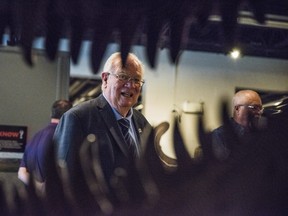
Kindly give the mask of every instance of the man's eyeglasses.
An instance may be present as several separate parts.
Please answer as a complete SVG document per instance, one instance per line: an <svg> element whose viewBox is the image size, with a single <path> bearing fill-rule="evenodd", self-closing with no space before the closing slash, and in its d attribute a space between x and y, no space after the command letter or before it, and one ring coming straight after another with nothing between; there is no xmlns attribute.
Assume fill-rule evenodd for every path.
<svg viewBox="0 0 288 216"><path fill-rule="evenodd" d="M259 112L263 112L264 107L263 109L262 105L239 105L237 106L242 106L246 107L251 110Z"/></svg>
<svg viewBox="0 0 288 216"><path fill-rule="evenodd" d="M132 81L134 85L139 86L137 87L142 87L145 82L145 81L138 78L132 77L124 73L116 74L112 73L108 73L109 75L113 75L114 76L119 80L126 83L130 81Z"/></svg>

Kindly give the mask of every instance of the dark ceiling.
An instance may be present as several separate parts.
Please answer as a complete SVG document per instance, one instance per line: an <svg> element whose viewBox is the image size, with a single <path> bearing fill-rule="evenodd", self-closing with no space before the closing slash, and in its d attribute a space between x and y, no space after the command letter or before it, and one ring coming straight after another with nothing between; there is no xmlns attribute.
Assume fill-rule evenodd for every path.
<svg viewBox="0 0 288 216"><path fill-rule="evenodd" d="M288 0L262 0L262 2L266 2L264 10L265 11L266 19L265 23L261 24L257 23L253 14L253 10L249 6L249 4L242 4L239 9L238 24L236 28L234 37L235 43L241 50L243 55L281 59L288 59ZM224 46L225 40L221 18L216 9L209 19L205 26L200 26L199 23L191 18L192 22L187 22L186 31L187 37L181 45L181 50L201 51L219 53L224 53L228 52L227 47ZM169 48L171 32L170 26L167 24L161 31L158 44L159 48ZM147 46L147 31L145 26L141 26L138 34L136 35L134 44ZM120 33L115 32L111 41L119 43L120 39ZM87 39L91 38L88 33Z"/></svg>
<svg viewBox="0 0 288 216"><path fill-rule="evenodd" d="M241 50L243 55L263 57L282 59L288 59L288 0L266 0L266 5L265 9L266 15L266 22L261 25L256 22L251 9L247 4L243 4L239 12L238 20L238 24L235 31L235 43ZM200 27L198 23L192 21L189 26L188 33L188 37L184 45L182 43L182 48L187 50L213 52L221 53L229 51L223 45L225 42L224 33L222 27L221 18L216 11L215 15L211 16L209 20L204 27ZM170 30L168 26L163 32L162 37L160 37L160 47L169 47Z"/></svg>
<svg viewBox="0 0 288 216"><path fill-rule="evenodd" d="M282 59L288 59L288 29L263 27L255 26L248 24L242 24L238 26L236 38L236 46L241 49L243 55L265 57L277 58ZM230 50L223 50L223 41L221 35L221 31L219 31L219 24L214 22L210 22L204 29L200 29L196 26L192 26L190 30L189 39L187 45L187 50L204 51L222 53Z"/></svg>

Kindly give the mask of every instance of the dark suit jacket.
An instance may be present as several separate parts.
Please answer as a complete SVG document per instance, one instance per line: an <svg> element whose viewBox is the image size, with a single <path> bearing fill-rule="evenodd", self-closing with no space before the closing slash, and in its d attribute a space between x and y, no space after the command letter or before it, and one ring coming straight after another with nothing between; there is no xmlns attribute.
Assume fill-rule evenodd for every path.
<svg viewBox="0 0 288 216"><path fill-rule="evenodd" d="M98 145L99 154L102 168L105 178L108 180L111 176L115 168L120 167L124 167L128 165L130 161L129 159L128 148L125 142L119 126L115 117L112 109L102 94L95 99L90 100L72 108L63 115L56 129L54 136L54 140L56 144L57 152L57 157L59 160L63 160L67 162L68 169L72 172L73 169L78 166L80 162L78 157L81 145L88 135L92 134L96 135L96 141L92 145ZM144 116L138 110L133 110L133 114L132 118L140 144L142 141L146 133L146 130L150 132L153 129Z"/></svg>

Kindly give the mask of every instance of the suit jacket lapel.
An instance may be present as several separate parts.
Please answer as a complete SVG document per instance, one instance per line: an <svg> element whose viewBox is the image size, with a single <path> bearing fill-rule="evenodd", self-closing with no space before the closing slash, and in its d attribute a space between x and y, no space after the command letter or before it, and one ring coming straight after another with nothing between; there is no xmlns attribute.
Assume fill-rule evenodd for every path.
<svg viewBox="0 0 288 216"><path fill-rule="evenodd" d="M135 126L135 130L139 141L140 155L141 153L141 152L145 151L146 145L149 138L149 134L151 133L151 128L145 128L145 125L143 121L142 122L140 117L137 117L136 113L135 113L132 118Z"/></svg>
<svg viewBox="0 0 288 216"><path fill-rule="evenodd" d="M137 138L139 141L140 144L141 142L141 135L143 130L141 126L136 119L136 118L133 114L132 120L135 127L135 131L137 136Z"/></svg>
<svg viewBox="0 0 288 216"><path fill-rule="evenodd" d="M116 142L119 147L124 154L125 155L128 157L129 153L128 152L128 147L125 143L125 141L123 137L120 129L116 120L112 109L109 104L106 100L102 94L99 98L97 105L104 122L107 126L109 130Z"/></svg>

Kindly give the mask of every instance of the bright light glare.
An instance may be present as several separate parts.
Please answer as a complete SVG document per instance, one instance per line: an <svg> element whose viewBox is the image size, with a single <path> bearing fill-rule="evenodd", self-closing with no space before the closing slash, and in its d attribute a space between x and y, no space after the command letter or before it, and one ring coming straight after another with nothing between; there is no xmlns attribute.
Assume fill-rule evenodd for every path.
<svg viewBox="0 0 288 216"><path fill-rule="evenodd" d="M230 56L234 59L235 59L239 58L241 53L240 52L238 49L234 49L230 52Z"/></svg>

